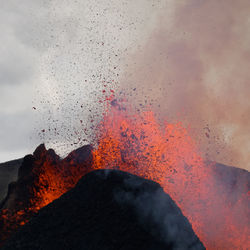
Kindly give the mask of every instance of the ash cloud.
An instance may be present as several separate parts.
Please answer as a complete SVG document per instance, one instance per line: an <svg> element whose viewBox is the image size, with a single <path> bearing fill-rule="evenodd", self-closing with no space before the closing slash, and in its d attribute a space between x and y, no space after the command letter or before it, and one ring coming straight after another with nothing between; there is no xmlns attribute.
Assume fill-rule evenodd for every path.
<svg viewBox="0 0 250 250"><path fill-rule="evenodd" d="M214 0L208 1L192 0L190 1L168 1L165 7L159 13L159 18L144 46L130 57L130 68L124 78L121 88L127 90L136 89L131 95L136 105L142 104L152 104L161 117L165 117L169 120L180 120L190 127L192 134L198 141L204 156L209 159L218 161L228 165L233 165L250 170L250 104L249 100L250 94L250 87L249 83L250 75L249 67L250 53L249 39L250 41L249 19L250 3L245 0L236 1L230 0L218 1Z"/></svg>

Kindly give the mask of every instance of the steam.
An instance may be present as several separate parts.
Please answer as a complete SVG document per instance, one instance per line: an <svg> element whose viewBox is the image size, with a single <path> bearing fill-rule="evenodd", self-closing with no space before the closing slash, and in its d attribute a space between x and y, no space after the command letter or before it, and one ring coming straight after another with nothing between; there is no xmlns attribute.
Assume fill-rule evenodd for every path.
<svg viewBox="0 0 250 250"><path fill-rule="evenodd" d="M250 5L248 1L244 0L237 1L229 0L218 1L214 0L208 1L192 0L190 1L168 1L165 7L160 11L158 20L155 24L149 38L143 47L131 56L128 70L123 79L121 89L131 93L131 99L138 107L151 104L161 117L167 117L171 120L181 120L189 126L195 138L199 140L203 155L209 159L250 170L250 104L249 100L250 94L249 80L250 76L249 66L250 54L250 46L249 17Z"/></svg>

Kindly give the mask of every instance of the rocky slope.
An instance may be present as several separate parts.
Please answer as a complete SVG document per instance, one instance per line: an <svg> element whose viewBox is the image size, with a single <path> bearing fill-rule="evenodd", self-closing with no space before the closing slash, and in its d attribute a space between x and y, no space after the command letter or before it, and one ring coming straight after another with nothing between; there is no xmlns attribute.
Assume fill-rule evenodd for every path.
<svg viewBox="0 0 250 250"><path fill-rule="evenodd" d="M181 211L170 197L163 190L160 185L152 181L146 180L130 174L115 170L99 170L90 173L84 176L73 189L39 211L37 215L19 231L11 237L1 250L29 250L72 249L115 250L119 249L126 250L132 250L147 249L151 250L172 249L204 249L202 244L194 233L190 224Z"/></svg>

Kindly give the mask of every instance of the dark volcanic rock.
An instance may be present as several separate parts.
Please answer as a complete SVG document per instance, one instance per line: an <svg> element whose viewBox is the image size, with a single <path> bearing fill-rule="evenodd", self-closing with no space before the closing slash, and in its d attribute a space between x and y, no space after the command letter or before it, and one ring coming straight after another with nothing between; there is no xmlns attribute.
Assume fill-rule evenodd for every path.
<svg viewBox="0 0 250 250"><path fill-rule="evenodd" d="M159 184L135 176L127 173L115 170L98 170L90 173L84 176L74 188L44 208L16 233L12 236L1 250L34 250L38 249L43 250L62 249L107 250L132 250L147 249L151 250L172 249L204 249L202 244L194 233L190 224L186 218L182 215L181 211L174 202L162 189Z"/></svg>
<svg viewBox="0 0 250 250"><path fill-rule="evenodd" d="M7 209L13 209L17 210L24 209L28 207L30 202L36 197L38 192L50 185L49 180L45 180L41 183L41 176L46 175L46 172L53 170L59 179L59 174L64 175L68 175L73 176L72 170L78 174L85 174L91 164L92 159L92 155L91 151L92 149L90 145L84 146L72 152L64 159L60 159L53 149L46 149L44 144L37 147L33 154L27 155L23 158L22 163L18 170L18 176L17 180L9 185L8 193L5 199L1 204L0 208ZM78 172L73 169L77 167Z"/></svg>
<svg viewBox="0 0 250 250"><path fill-rule="evenodd" d="M90 145L84 146L70 153L65 159L61 159L52 149L47 150L43 143L34 151L33 155L26 155L23 160L18 172L18 177L16 181L9 184L8 192L6 197L0 204L0 246L13 232L17 230L19 226L25 223L41 208L71 189L78 181L82 176L91 170L92 154L91 152L92 148Z"/></svg>
<svg viewBox="0 0 250 250"><path fill-rule="evenodd" d="M40 187L38 185L40 184L37 180L40 174L43 170L42 166L47 162L48 164L55 165L59 162L59 157L55 153L51 153L51 150L46 150L44 144L42 144L34 151L33 155L26 155L23 159L22 163L18 170L18 176L17 180L9 185L8 193L5 199L2 203L0 209L18 209L20 210L22 206L25 208L29 206L29 203L35 194L35 190L39 190Z"/></svg>

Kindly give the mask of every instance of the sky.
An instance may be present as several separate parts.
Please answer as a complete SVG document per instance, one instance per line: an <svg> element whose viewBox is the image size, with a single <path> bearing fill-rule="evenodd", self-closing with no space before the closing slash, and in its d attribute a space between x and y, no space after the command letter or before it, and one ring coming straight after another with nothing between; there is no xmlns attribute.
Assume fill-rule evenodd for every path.
<svg viewBox="0 0 250 250"><path fill-rule="evenodd" d="M33 132L32 130L34 121L31 108L32 98L33 94L32 89L35 79L35 72L37 65L36 59L42 52L33 46L30 40L31 35L30 32L34 32L35 28L31 21L32 18L27 7L20 5L20 1L4 1L0 0L0 24L1 28L0 49L0 125L0 162L21 157L26 153L34 146L30 140ZM30 8L37 8L32 1L25 1ZM39 141L34 142L35 144Z"/></svg>
<svg viewBox="0 0 250 250"><path fill-rule="evenodd" d="M145 98L154 102L156 112L172 121L180 120L189 126L200 143L203 153L209 158L229 165L233 165L250 170L250 152L250 89L249 84L250 74L248 68L250 57L250 43L249 18L250 4L248 0L212 0L208 1L202 0L177 1L171 0L139 0L135 1L95 0L68 1L64 0L22 0L0 0L0 24L1 28L0 51L0 162L22 157L26 154L33 152L39 143L45 142L48 147L53 147L62 156L83 144L91 142L91 131L94 126L90 121L99 122L102 108L98 103L105 83L115 90L125 90L138 89L132 97L134 104L138 105Z"/></svg>

